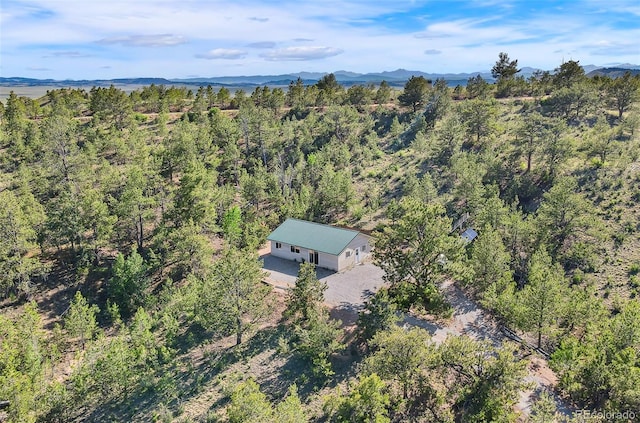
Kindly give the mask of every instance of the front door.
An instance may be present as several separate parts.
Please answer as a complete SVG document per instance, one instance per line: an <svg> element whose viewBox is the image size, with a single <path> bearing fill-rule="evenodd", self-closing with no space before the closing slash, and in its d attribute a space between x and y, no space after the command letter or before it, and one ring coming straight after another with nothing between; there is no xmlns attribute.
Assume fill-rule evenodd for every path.
<svg viewBox="0 0 640 423"><path fill-rule="evenodd" d="M310 250L309 253L309 262L314 264L317 265L318 263L318 252L317 252Z"/></svg>
<svg viewBox="0 0 640 423"><path fill-rule="evenodd" d="M356 248L355 251L355 261L356 263L360 263L359 250L359 248Z"/></svg>

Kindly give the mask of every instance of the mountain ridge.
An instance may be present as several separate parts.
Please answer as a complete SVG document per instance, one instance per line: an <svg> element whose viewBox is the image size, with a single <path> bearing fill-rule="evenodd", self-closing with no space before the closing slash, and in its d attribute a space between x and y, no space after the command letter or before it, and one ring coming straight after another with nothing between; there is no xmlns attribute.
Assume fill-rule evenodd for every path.
<svg viewBox="0 0 640 423"><path fill-rule="evenodd" d="M172 85L179 84L199 86L205 84L223 87L253 87L262 85L285 86L299 79L307 86L315 83L330 72L302 72L273 75L250 75L209 77L175 78L140 77L90 80L86 79L78 80L68 79L62 80L29 78L23 77L0 77L0 86L49 86L74 87L90 85L99 86L140 84L138 85ZM385 81L393 86L402 86L410 77L423 77L430 80L443 79L450 85L466 85L466 81L470 78L479 75L489 82L495 81L490 71L485 71L454 73L434 73L400 68L392 71L386 71L366 73L360 73L343 70L333 72L338 82L344 85L379 83ZM609 74L619 76L628 70L633 74L640 72L640 65L626 64L611 64L607 66L586 65L582 67L588 76ZM528 77L541 70L529 67L523 67L518 75Z"/></svg>

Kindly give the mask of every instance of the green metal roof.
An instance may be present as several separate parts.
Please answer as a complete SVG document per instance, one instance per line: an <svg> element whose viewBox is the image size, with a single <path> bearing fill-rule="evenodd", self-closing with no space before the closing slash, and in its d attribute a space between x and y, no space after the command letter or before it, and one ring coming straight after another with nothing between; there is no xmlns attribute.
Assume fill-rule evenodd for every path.
<svg viewBox="0 0 640 423"><path fill-rule="evenodd" d="M280 242L308 249L333 255L339 255L347 246L359 233L358 231L338 228L327 225L290 218L284 222L266 238L271 241Z"/></svg>

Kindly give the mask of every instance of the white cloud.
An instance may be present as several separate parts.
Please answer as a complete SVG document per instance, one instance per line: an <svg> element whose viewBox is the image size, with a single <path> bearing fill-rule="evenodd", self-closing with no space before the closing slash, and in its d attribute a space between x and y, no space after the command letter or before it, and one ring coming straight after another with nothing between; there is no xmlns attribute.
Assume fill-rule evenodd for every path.
<svg viewBox="0 0 640 423"><path fill-rule="evenodd" d="M228 60L236 60L244 58L247 54L245 51L233 49L227 49L219 48L211 50L206 53L202 54L197 54L196 57L199 58L211 60L221 59Z"/></svg>
<svg viewBox="0 0 640 423"><path fill-rule="evenodd" d="M310 46L306 47L289 47L270 51L263 54L260 56L269 61L297 61L318 60L338 55L343 53L343 50L338 48L317 46Z"/></svg>
<svg viewBox="0 0 640 423"><path fill-rule="evenodd" d="M154 34L152 35L131 35L105 38L97 41L98 44L120 44L124 46L143 47L161 47L174 46L186 43L187 42L185 37L179 35L167 34Z"/></svg>
<svg viewBox="0 0 640 423"><path fill-rule="evenodd" d="M428 49L424 51L424 54L429 55L437 55L442 54L442 52L441 50L433 49Z"/></svg>
<svg viewBox="0 0 640 423"><path fill-rule="evenodd" d="M592 45L587 45L583 48L591 53L590 54L598 56L619 56L634 55L640 58L640 45L636 43L602 41Z"/></svg>

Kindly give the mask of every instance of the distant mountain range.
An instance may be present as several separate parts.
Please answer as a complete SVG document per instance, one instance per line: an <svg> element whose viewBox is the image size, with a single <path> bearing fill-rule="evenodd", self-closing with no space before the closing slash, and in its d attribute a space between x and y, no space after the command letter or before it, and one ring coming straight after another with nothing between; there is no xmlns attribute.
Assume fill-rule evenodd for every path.
<svg viewBox="0 0 640 423"><path fill-rule="evenodd" d="M625 73L629 72L632 76L640 74L640 67L633 68L619 67L608 67L606 68L601 68L595 69L587 73L587 76L591 77L598 76L608 76L612 78L616 78L624 76Z"/></svg>
<svg viewBox="0 0 640 423"><path fill-rule="evenodd" d="M205 85L234 87L239 88L267 85L272 86L288 86L291 81L296 81L299 77L305 85L314 84L328 73L312 72L300 72L290 74L270 75L206 77L181 79L149 78L124 78L104 80L67 80L37 79L17 77L0 77L0 86L42 86L65 87L106 86L112 85L179 85L200 86ZM392 86L403 86L411 76L422 76L429 80L444 79L450 86L465 85L469 78L479 75L489 82L493 82L493 77L489 71L482 71L467 73L431 73L401 69L386 71L375 73L356 73L342 70L333 72L338 82L346 86L358 84L377 84L384 80ZM620 76L629 71L633 74L640 74L640 65L626 64L612 64L607 67L603 66L587 65L583 67L588 76L601 75L608 75L612 77ZM539 69L528 67L523 67L519 74L527 78Z"/></svg>

